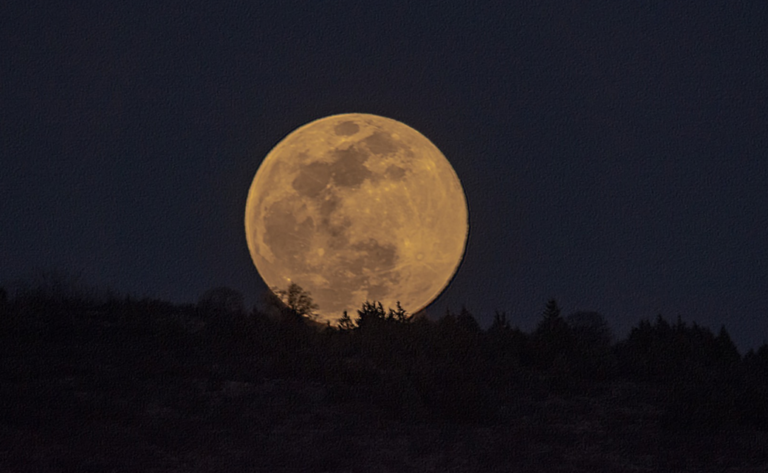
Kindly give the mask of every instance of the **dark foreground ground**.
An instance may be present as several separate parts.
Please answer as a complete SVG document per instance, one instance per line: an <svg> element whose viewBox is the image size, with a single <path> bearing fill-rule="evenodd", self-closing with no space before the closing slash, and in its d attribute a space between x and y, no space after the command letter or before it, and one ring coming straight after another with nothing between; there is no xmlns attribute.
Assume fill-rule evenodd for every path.
<svg viewBox="0 0 768 473"><path fill-rule="evenodd" d="M210 366L212 377L184 376L184 362L165 352L166 360L143 359L139 353L129 366L125 362L105 363L88 351L63 353L55 349L5 345L0 393L2 416L0 423L0 470L9 472L98 471L123 472L168 472L307 471L318 472L459 471L582 471L586 472L671 471L768 471L768 433L745 430L709 432L673 432L659 427L661 398L654 387L625 382L593 383L572 396L549 393L545 382L531 377L517 388L515 401L501 406L494 420L479 424L420 419L419 413L393 416L387 407L371 401L382 387L285 379L242 380L214 374L222 367ZM146 364L168 370L143 370Z"/></svg>
<svg viewBox="0 0 768 473"><path fill-rule="evenodd" d="M566 399L550 396L526 398L496 426L472 426L409 423L383 420L362 401L335 401L330 387L275 380L254 384L226 381L219 391L207 391L204 380L170 379L164 382L114 382L114 390L84 389L85 379L65 377L60 380L3 386L4 398L12 401L0 432L0 469L11 472L88 471L138 472L310 471L314 472L463 471L617 471L727 471L764 472L768 466L768 439L764 433L732 432L706 435L661 433L655 426L654 406L638 399L638 385L602 386L588 396Z"/></svg>
<svg viewBox="0 0 768 473"><path fill-rule="evenodd" d="M322 350L298 343L287 347L279 340L260 351L240 340L238 347L217 335L163 334L162 327L146 333L127 333L119 327L90 322L80 327L7 330L0 335L0 471L7 472L442 472L631 472L635 471L768 472L768 434L762 429L721 424L716 428L669 428L670 406L681 405L668 402L669 390L657 384L619 378L590 382L523 368L499 369L499 373L515 372L496 384L494 375L473 382L474 369L433 375L433 367L411 368L408 361L381 369L359 354L337 354L328 361L314 359L318 353L333 353L332 343ZM459 357L457 363L473 366Z"/></svg>

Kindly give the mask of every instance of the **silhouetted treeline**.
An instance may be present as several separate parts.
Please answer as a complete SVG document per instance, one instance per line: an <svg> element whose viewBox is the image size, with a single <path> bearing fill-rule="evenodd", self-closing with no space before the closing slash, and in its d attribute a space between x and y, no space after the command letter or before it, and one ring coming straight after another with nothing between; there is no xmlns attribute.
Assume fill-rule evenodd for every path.
<svg viewBox="0 0 768 473"><path fill-rule="evenodd" d="M354 314L345 313L338 325L321 324L312 317L314 306L309 295L294 287L269 297L264 305L246 310L241 293L227 288L215 288L203 294L197 304L176 305L159 300L65 292L44 287L15 291L0 290L0 335L3 339L42 344L65 353L84 349L95 362L109 363L136 376L191 376L208 379L212 389L226 380L250 381L279 378L299 379L328 384L335 399L375 405L384 416L409 421L444 421L458 423L491 423L503 421L521 390L535 386L566 396L576 396L595 384L629 381L657 387L663 391L663 426L669 429L701 429L750 428L768 429L768 344L741 357L724 326L716 334L696 324L670 323L659 315L653 322L644 319L622 340L614 341L608 323L599 313L579 311L564 317L555 300L547 301L535 330L529 334L513 326L505 313L497 312L486 330L465 307L456 314L449 311L437 320L406 313L401 307L387 308L376 302L367 302Z"/></svg>

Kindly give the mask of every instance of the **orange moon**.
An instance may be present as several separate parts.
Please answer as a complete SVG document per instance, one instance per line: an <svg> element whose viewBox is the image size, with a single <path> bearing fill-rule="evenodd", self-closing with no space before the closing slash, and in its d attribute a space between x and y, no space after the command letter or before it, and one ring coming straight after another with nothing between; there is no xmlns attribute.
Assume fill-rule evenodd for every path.
<svg viewBox="0 0 768 473"><path fill-rule="evenodd" d="M256 268L268 286L283 289L294 282L307 291L318 305L317 315L324 321L336 321L346 309L353 318L365 301L379 301L386 308L395 307L398 300L406 311L414 313L424 308L440 294L451 280L463 257L468 233L468 209L462 186L451 164L431 141L414 129L398 121L376 115L355 113L330 116L308 123L289 134L271 150L260 166L249 189L245 214L245 230L249 251Z"/></svg>

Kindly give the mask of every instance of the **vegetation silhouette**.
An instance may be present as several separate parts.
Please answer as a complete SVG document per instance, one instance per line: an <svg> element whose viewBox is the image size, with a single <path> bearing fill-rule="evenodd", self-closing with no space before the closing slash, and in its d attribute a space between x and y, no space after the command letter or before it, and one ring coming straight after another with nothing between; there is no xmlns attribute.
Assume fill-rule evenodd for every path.
<svg viewBox="0 0 768 473"><path fill-rule="evenodd" d="M262 457L279 464L271 449L291 456L299 453L268 441L275 426L297 422L311 429L320 418L333 420L337 434L351 440L366 425L398 425L413 432L436 428L465 432L488 429L518 438L566 444L570 438L562 426L579 422L597 423L614 437L617 448L643 448L626 429L635 422L656 436L728 435L732 451L710 445L698 452L703 462L715 455L732 455L735 466L748 448L750 461L768 463L768 454L756 454L737 439L768 431L768 344L741 356L723 325L716 333L695 323L642 320L624 339L615 342L606 319L599 312L577 311L564 318L555 299L548 300L536 328L529 334L514 326L505 312L495 312L491 325L484 329L464 306L457 315L449 311L436 320L407 313L400 305L385 309L379 301L365 302L353 317L345 312L336 325L316 323L311 295L294 284L267 297L266 303L246 310L241 293L221 286L205 292L195 304L172 304L163 300L85 291L80 284L52 284L50 277L16 290L0 289L0 340L3 350L1 404L15 407L1 414L7 436L54 435L62 429L78 432L110 428L115 452L142 439L144 450L178 455L186 448L205 449L213 437L224 448L250 440L251 458ZM310 454L318 469L362 455L322 442ZM116 469L116 464L138 467L135 456L115 454L90 469ZM20 448L0 458L0 469L19 469L25 456ZM515 459L508 450L492 447L490 470ZM169 433L180 430L196 432L185 445ZM76 470L91 459L79 457ZM659 468L675 467L671 459Z"/></svg>
<svg viewBox="0 0 768 473"><path fill-rule="evenodd" d="M275 287L272 288L272 292L267 295L267 304L277 309L282 318L287 318L296 322L303 322L309 320L315 320L317 316L315 312L319 306L312 300L311 293L305 290L299 285L295 283L291 283L286 289L282 289Z"/></svg>

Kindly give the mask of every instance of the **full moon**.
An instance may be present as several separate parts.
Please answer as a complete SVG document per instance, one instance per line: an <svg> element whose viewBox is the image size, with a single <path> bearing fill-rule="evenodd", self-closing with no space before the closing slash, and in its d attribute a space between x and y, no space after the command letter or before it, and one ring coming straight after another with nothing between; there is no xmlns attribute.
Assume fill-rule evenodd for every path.
<svg viewBox="0 0 768 473"><path fill-rule="evenodd" d="M307 290L318 307L317 316L324 321L336 321L346 309L352 318L367 300L381 302L384 308L395 308L398 301L408 313L418 312L434 300L450 282L463 257L468 233L468 213L466 199L457 175L447 159L431 141L414 129L398 121L376 115L355 113L330 116L308 123L289 134L271 150L260 166L249 189L245 213L245 231L250 254L258 271L268 286L284 289L293 282Z"/></svg>

